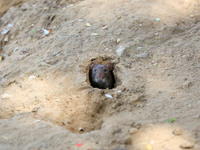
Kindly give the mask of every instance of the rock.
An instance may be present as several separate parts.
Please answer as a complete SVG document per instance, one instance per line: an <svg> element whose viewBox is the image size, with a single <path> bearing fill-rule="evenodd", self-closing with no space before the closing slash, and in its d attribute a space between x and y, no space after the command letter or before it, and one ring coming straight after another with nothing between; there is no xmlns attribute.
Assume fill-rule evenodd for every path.
<svg viewBox="0 0 200 150"><path fill-rule="evenodd" d="M81 19L78 19L79 22L83 22L85 20Z"/></svg>
<svg viewBox="0 0 200 150"><path fill-rule="evenodd" d="M35 79L37 77L33 75L32 75L28 78L31 79Z"/></svg>
<svg viewBox="0 0 200 150"><path fill-rule="evenodd" d="M136 57L141 58L147 58L148 54L146 53L142 53L137 55L136 56Z"/></svg>
<svg viewBox="0 0 200 150"><path fill-rule="evenodd" d="M131 104L135 103L136 101L140 101L141 99L141 97L135 94L132 94L129 99L128 99Z"/></svg>
<svg viewBox="0 0 200 150"><path fill-rule="evenodd" d="M121 45L117 50L116 52L118 56L121 56L123 53L125 49L126 48Z"/></svg>
<svg viewBox="0 0 200 150"><path fill-rule="evenodd" d="M176 135L182 135L182 130L179 128L177 128L173 130L173 134Z"/></svg>
<svg viewBox="0 0 200 150"><path fill-rule="evenodd" d="M185 142L181 144L180 145L179 147L183 149L192 149L194 147L194 143L192 143L188 141Z"/></svg>
<svg viewBox="0 0 200 150"><path fill-rule="evenodd" d="M85 130L83 128L79 128L79 131L82 132Z"/></svg>
<svg viewBox="0 0 200 150"><path fill-rule="evenodd" d="M192 86L192 82L188 81L187 81L183 83L182 88L184 89L188 89Z"/></svg>
<svg viewBox="0 0 200 150"><path fill-rule="evenodd" d="M109 94L105 94L106 97L109 98L114 98Z"/></svg>
<svg viewBox="0 0 200 150"><path fill-rule="evenodd" d="M2 96L1 94L1 98L6 99L12 98L13 96L9 94L3 94Z"/></svg>
<svg viewBox="0 0 200 150"><path fill-rule="evenodd" d="M116 44L117 43L119 43L121 41L120 38L117 38Z"/></svg>
<svg viewBox="0 0 200 150"><path fill-rule="evenodd" d="M138 129L136 128L131 128L130 130L130 134L134 134L138 132Z"/></svg>

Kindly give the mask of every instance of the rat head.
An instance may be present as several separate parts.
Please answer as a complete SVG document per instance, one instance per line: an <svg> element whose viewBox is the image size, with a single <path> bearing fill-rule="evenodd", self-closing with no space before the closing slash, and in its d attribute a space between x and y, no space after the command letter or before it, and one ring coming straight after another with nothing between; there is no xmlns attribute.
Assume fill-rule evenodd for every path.
<svg viewBox="0 0 200 150"><path fill-rule="evenodd" d="M100 82L105 83L103 82L108 82L108 81L111 77L111 70L112 72L114 68L112 63L104 64L96 64L93 62L90 66L91 71L93 80L95 81L93 82L98 82L98 83Z"/></svg>

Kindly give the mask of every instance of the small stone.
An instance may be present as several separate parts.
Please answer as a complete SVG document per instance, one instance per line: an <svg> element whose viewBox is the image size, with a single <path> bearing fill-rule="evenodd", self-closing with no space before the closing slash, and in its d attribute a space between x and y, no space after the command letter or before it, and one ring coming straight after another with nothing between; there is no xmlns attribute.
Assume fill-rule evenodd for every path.
<svg viewBox="0 0 200 150"><path fill-rule="evenodd" d="M0 98L6 99L13 98L13 96L9 94L4 94L0 96L2 97Z"/></svg>
<svg viewBox="0 0 200 150"><path fill-rule="evenodd" d="M99 34L97 33L92 33L91 36L99 36Z"/></svg>
<svg viewBox="0 0 200 150"><path fill-rule="evenodd" d="M129 99L129 101L132 105L133 104L137 101L140 101L141 99L138 95L134 94L132 94Z"/></svg>
<svg viewBox="0 0 200 150"><path fill-rule="evenodd" d="M190 17L193 18L194 18L195 15L191 14Z"/></svg>
<svg viewBox="0 0 200 150"><path fill-rule="evenodd" d="M104 30L108 29L108 26L105 25L101 28Z"/></svg>
<svg viewBox="0 0 200 150"><path fill-rule="evenodd" d="M109 98L114 98L109 94L105 94L106 97Z"/></svg>
<svg viewBox="0 0 200 150"><path fill-rule="evenodd" d="M9 138L5 136L3 136L1 137L5 140L9 140Z"/></svg>
<svg viewBox="0 0 200 150"><path fill-rule="evenodd" d="M183 83L182 88L187 89L188 89L192 86L192 82L188 81L187 81Z"/></svg>
<svg viewBox="0 0 200 150"><path fill-rule="evenodd" d="M180 143L180 148L185 149L192 149L194 147L194 143L192 143L188 141L185 142L181 144Z"/></svg>
<svg viewBox="0 0 200 150"><path fill-rule="evenodd" d="M117 41L115 42L119 43L121 41L120 38L117 38Z"/></svg>
<svg viewBox="0 0 200 150"><path fill-rule="evenodd" d="M82 22L83 22L83 19L80 19L77 21Z"/></svg>
<svg viewBox="0 0 200 150"><path fill-rule="evenodd" d="M85 27L90 27L92 25L89 23L84 24L87 26Z"/></svg>
<svg viewBox="0 0 200 150"><path fill-rule="evenodd" d="M33 75L32 75L28 78L31 79L35 79L37 77Z"/></svg>
<svg viewBox="0 0 200 150"><path fill-rule="evenodd" d="M116 52L118 56L121 56L123 53L125 49L126 48L121 45L117 50Z"/></svg>
<svg viewBox="0 0 200 150"><path fill-rule="evenodd" d="M182 135L182 130L179 128L173 130L173 134L179 136L177 135Z"/></svg>
<svg viewBox="0 0 200 150"><path fill-rule="evenodd" d="M82 132L84 131L84 129L80 128L79 127L79 131Z"/></svg>
<svg viewBox="0 0 200 150"><path fill-rule="evenodd" d="M148 54L146 53L142 53L137 55L136 56L136 57L141 58L147 58Z"/></svg>
<svg viewBox="0 0 200 150"><path fill-rule="evenodd" d="M130 134L134 134L138 132L138 129L136 128L131 128L130 130Z"/></svg>

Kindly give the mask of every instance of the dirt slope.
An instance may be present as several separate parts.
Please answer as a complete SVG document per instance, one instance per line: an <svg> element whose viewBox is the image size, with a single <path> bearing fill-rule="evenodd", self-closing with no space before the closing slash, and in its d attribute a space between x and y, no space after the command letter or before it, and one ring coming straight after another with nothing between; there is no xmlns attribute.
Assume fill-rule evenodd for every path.
<svg viewBox="0 0 200 150"><path fill-rule="evenodd" d="M0 82L0 149L25 149L29 150L56 149L64 150L69 149L112 149L117 148L135 150L180 150L184 148L199 150L200 135L200 114L199 110L200 102L200 95L199 91L200 83L200 45L199 41L200 31L200 0L194 0L91 0L69 1L61 0L57 1L49 0L30 0L22 4L12 7L4 14L0 20L1 41ZM101 63L109 61L115 64L114 74L116 78L115 88L103 90L91 87L88 80L88 69L92 60ZM110 94L112 98L106 97L105 94ZM48 33L44 36L44 31Z"/></svg>

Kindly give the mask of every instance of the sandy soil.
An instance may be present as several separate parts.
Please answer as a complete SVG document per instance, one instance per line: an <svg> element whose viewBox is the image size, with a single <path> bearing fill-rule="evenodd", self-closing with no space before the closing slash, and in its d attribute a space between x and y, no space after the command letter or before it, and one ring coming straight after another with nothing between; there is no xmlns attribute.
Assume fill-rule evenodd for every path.
<svg viewBox="0 0 200 150"><path fill-rule="evenodd" d="M3 15L0 20L1 41L0 62L0 149L5 150L19 149L32 150L54 149L65 150L109 149L132 150L179 150L187 148L194 150L200 150L200 94L199 90L200 84L200 45L199 41L200 31L200 0L194 0L67 0L27 0L26 2L14 1L8 6L5 1L1 0L0 4ZM88 78L89 66L92 60L99 63L112 62L115 66L114 72L116 80L115 88L103 90L91 87ZM50 32L45 36L43 29ZM105 97L108 93L111 97Z"/></svg>

